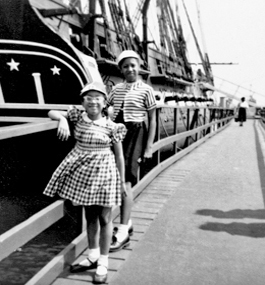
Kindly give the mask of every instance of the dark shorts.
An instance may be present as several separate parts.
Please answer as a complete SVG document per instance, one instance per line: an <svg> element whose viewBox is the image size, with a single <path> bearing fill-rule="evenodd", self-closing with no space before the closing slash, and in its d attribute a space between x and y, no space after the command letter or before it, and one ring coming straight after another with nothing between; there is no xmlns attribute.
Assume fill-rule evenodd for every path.
<svg viewBox="0 0 265 285"><path fill-rule="evenodd" d="M139 166L139 159L143 156L146 145L147 137L147 130L146 126L144 122L126 122L125 125L127 129L127 133L123 142L123 149L125 161L125 174L126 182L131 182L133 187L137 182L137 174Z"/></svg>

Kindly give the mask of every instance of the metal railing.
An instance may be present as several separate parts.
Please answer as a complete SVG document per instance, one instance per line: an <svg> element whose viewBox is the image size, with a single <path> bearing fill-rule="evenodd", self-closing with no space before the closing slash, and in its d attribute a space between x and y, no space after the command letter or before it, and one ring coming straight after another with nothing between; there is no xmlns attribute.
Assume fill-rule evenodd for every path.
<svg viewBox="0 0 265 285"><path fill-rule="evenodd" d="M156 138L153 147L153 164L151 169L143 175L139 174L138 183L132 188L134 197L138 196L144 189L158 174L212 136L224 129L231 121L234 117L233 110L229 109L214 107L182 107L163 105L159 105L156 111L157 125ZM64 210L64 200L58 200L18 225L12 228L0 236L0 260L8 256L16 249L24 244L55 223L65 215ZM86 232L84 231L55 258L34 276L27 284L50 284L64 268L66 262L71 262L87 247ZM15 116L0 117L0 122L15 122L23 124L0 127L0 140L9 139L20 136L51 130L57 128L57 122L47 118ZM65 105L60 106L46 105L41 106L38 104L37 108L46 110L55 109L60 109L64 110L69 107ZM113 208L113 217L116 218L119 213L119 207ZM10 106L3 104L0 108L14 109L14 105ZM15 109L23 109L23 106L16 105ZM31 106L26 109L35 110L36 106ZM139 173L142 172L141 165Z"/></svg>

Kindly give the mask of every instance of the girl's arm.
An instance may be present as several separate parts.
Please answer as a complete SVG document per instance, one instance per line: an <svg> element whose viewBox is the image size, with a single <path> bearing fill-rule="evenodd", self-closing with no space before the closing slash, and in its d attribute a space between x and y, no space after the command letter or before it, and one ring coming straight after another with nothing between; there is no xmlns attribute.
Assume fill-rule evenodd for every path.
<svg viewBox="0 0 265 285"><path fill-rule="evenodd" d="M113 106L109 105L111 106L107 107L107 109L108 115L111 120L113 120L114 110Z"/></svg>
<svg viewBox="0 0 265 285"><path fill-rule="evenodd" d="M148 131L148 135L146 147L144 154L144 158L151 158L152 156L152 147L155 135L156 127L156 108L152 109L153 110L148 111Z"/></svg>
<svg viewBox="0 0 265 285"><path fill-rule="evenodd" d="M70 130L68 122L66 118L67 118L67 113L66 111L62 111L52 110L48 112L48 116L53 120L57 120L58 121L57 134L60 140L66 140L69 138L70 134Z"/></svg>
<svg viewBox="0 0 265 285"><path fill-rule="evenodd" d="M115 159L118 170L120 174L121 182L121 189L122 195L128 196L127 195L127 194L125 182L125 167L123 151L122 145L121 141L119 142L114 144L114 149Z"/></svg>

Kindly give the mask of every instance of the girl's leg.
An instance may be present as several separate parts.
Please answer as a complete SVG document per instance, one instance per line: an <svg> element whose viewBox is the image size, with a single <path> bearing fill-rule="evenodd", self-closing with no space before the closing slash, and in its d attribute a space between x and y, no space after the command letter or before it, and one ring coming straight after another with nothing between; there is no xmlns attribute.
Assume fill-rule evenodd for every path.
<svg viewBox="0 0 265 285"><path fill-rule="evenodd" d="M117 233L116 230L110 248L110 252L113 252L118 251L125 247L129 245L130 240L129 235L129 228L131 227L132 230L132 225L130 219L131 212L133 204L133 195L131 189L131 184L132 183L128 182L126 184L127 196L123 195L122 200L122 204L120 208L120 224L117 228Z"/></svg>
<svg viewBox="0 0 265 285"><path fill-rule="evenodd" d="M84 260L79 263L72 266L71 265L70 271L74 273L82 272L91 269L96 268L97 264L96 262L99 258L100 256L99 239L100 228L99 224L99 220L98 218L100 213L100 209L96 206L85 206L85 212L87 223L87 227L88 249L88 257Z"/></svg>
<svg viewBox="0 0 265 285"><path fill-rule="evenodd" d="M125 225L129 225L128 224L130 218L131 212L133 205L133 196L131 188L131 184L130 182L126 182L126 184L127 196L122 195L122 204L120 208L121 210L121 224Z"/></svg>
<svg viewBox="0 0 265 285"><path fill-rule="evenodd" d="M103 255L108 255L112 236L112 229L113 225L112 224L112 208L110 207L100 207L101 209L101 213L99 214L100 234L100 242L99 240L100 246L100 253Z"/></svg>
<svg viewBox="0 0 265 285"><path fill-rule="evenodd" d="M107 278L108 261L108 257L109 251L112 235L112 208L110 207L100 207L99 205L100 210L99 213L100 235L100 256L98 260L98 265L95 276L94 277L94 282L99 284L101 283L105 283Z"/></svg>
<svg viewBox="0 0 265 285"><path fill-rule="evenodd" d="M92 205L94 206L86 206L85 208L85 212L87 223L87 233L89 249L94 249L99 248L99 235L100 231L99 218L98 219L100 212L98 206Z"/></svg>

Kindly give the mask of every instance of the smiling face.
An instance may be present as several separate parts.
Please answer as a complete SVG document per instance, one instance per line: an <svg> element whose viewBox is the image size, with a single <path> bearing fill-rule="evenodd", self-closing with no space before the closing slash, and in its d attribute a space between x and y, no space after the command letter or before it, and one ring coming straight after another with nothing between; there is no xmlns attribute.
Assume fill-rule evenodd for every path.
<svg viewBox="0 0 265 285"><path fill-rule="evenodd" d="M135 58L125 58L120 65L121 71L121 72L124 76L126 81L130 83L137 81L139 72L139 63L137 59Z"/></svg>
<svg viewBox="0 0 265 285"><path fill-rule="evenodd" d="M88 91L90 92L85 93L85 94L82 98L82 104L87 113L88 117L92 120L96 120L101 118L102 116L102 109L106 107L106 103L105 96L100 92L93 90Z"/></svg>

